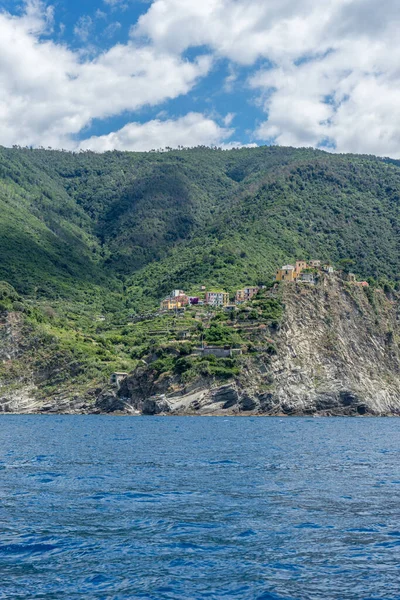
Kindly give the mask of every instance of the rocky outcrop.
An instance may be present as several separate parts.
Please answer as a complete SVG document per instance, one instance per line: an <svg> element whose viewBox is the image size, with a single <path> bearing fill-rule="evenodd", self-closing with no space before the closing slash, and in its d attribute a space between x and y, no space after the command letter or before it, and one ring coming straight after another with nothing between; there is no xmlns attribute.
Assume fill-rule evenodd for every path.
<svg viewBox="0 0 400 600"><path fill-rule="evenodd" d="M344 282L336 276L324 276L317 286L287 285L284 291L285 319L277 338L278 351L271 361L271 370L274 382L271 388L272 396L286 414L343 414L347 415L380 414L400 414L400 400L399 303L386 297L382 290L367 291L353 284Z"/></svg>

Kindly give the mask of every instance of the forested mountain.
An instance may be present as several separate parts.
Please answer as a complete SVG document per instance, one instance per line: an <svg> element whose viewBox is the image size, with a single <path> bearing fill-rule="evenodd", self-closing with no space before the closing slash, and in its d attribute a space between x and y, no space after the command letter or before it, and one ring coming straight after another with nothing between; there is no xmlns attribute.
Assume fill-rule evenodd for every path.
<svg viewBox="0 0 400 600"><path fill-rule="evenodd" d="M104 296L104 291L124 295L125 305L137 310L143 305L153 305L172 287L194 288L200 284L224 286L230 291L239 285L260 283L269 279L280 264L302 256L334 261L353 259L355 271L362 276L385 277L397 281L400 275L399 235L400 223L400 162L370 156L336 155L310 149L261 147L226 151L204 148L145 153L110 152L103 154L88 152L76 154L61 151L0 148L0 276L23 294L52 298L87 298L88 294Z"/></svg>

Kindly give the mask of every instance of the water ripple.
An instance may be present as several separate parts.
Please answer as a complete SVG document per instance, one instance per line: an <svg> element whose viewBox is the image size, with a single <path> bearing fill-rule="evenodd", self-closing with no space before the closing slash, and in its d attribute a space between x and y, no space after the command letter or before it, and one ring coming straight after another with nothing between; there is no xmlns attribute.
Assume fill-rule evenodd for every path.
<svg viewBox="0 0 400 600"><path fill-rule="evenodd" d="M13 600L127 600L135 597L150 600L236 599L245 600L399 600L400 535L398 513L400 502L399 419L353 419L151 418L0 416L0 600Z"/></svg>

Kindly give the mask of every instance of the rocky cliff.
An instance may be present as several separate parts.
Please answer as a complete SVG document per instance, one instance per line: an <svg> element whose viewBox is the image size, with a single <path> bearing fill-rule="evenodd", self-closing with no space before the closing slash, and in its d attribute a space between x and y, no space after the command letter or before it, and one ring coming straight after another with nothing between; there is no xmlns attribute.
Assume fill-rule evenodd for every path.
<svg viewBox="0 0 400 600"><path fill-rule="evenodd" d="M242 355L241 375L224 385L208 380L200 379L187 386L179 384L176 378L163 376L159 380L143 365L123 383L120 394L130 405L146 414L204 414L329 415L400 415L400 357L399 298L393 291L373 290L344 280L339 276L321 274L316 285L297 283L284 284L280 289L285 308L282 324L272 335L276 350L270 353L270 342L265 346L260 345L255 352Z"/></svg>

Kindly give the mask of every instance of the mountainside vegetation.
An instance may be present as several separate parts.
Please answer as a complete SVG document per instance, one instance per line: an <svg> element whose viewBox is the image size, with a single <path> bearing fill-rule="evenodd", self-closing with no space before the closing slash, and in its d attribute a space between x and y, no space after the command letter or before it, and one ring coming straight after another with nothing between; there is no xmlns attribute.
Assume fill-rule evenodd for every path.
<svg viewBox="0 0 400 600"><path fill-rule="evenodd" d="M8 385L30 373L41 373L48 394L65 384L93 386L105 381L113 370L132 370L141 358L174 339L176 324L172 316L158 317L155 313L158 303L172 289L178 288L197 296L201 286L227 290L232 296L238 288L248 285L270 285L277 267L300 258L317 258L354 272L373 286L391 291L400 288L400 161L369 156L331 154L317 150L274 147L246 148L227 151L203 147L150 153L110 152L102 154L0 147L0 282L0 317L8 328L6 314L20 315L16 320L22 338L29 340L9 362L3 363L0 379ZM236 361L212 365L208 360L165 355L161 350L159 360L179 371L198 372L205 368L222 374L237 369ZM211 336L228 335L223 322L215 322L206 335ZM235 331L237 345L252 342ZM33 348L36 363L25 362ZM153 333L159 329L168 333L160 336ZM147 313L147 320L134 321Z"/></svg>
<svg viewBox="0 0 400 600"><path fill-rule="evenodd" d="M104 154L0 148L0 276L22 293L47 297L74 297L78 293L85 301L85 290L95 294L101 289L117 293L124 292L125 300L136 310L143 301L153 306L171 287L205 284L226 287L230 292L238 285L263 282L271 277L279 263L316 256L335 262L351 258L360 277L386 277L396 281L400 275L398 240L400 225L400 162L367 156L334 155L311 149L263 147L226 151L205 148L145 153L109 152Z"/></svg>

